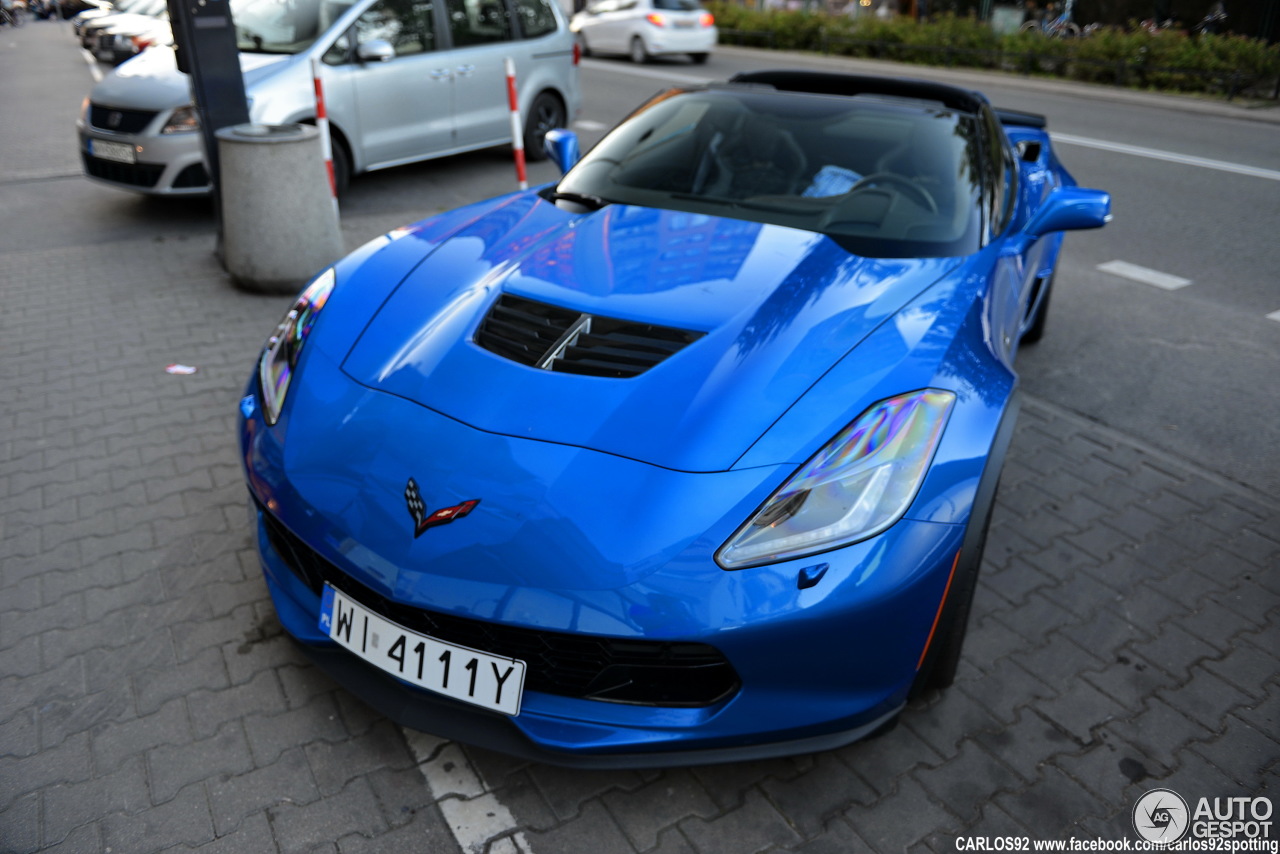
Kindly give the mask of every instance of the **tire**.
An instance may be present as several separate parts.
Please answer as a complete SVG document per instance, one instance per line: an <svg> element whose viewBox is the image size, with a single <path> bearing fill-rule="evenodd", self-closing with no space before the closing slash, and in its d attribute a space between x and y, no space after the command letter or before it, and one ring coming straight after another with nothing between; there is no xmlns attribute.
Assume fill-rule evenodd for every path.
<svg viewBox="0 0 1280 854"><path fill-rule="evenodd" d="M351 159L346 147L345 142L336 135L331 135L331 152L333 168L335 195L340 198L344 195L348 188L351 175Z"/></svg>
<svg viewBox="0 0 1280 854"><path fill-rule="evenodd" d="M1021 400L1015 392L1008 403L992 443L986 465L975 495L973 510L961 545L960 562L955 568L932 638L908 694L909 701L926 694L946 689L953 683L958 669L999 485L1000 475L1017 421Z"/></svg>
<svg viewBox="0 0 1280 854"><path fill-rule="evenodd" d="M545 144L545 136L548 131L566 126L566 111L560 99L553 92L545 91L538 94L531 106L526 120L524 134L524 146L526 161L541 161L547 159L548 155Z"/></svg>
<svg viewBox="0 0 1280 854"><path fill-rule="evenodd" d="M644 64L649 62L650 56L644 43L643 39L639 36L634 36L630 44L629 55L632 62L639 64Z"/></svg>
<svg viewBox="0 0 1280 854"><path fill-rule="evenodd" d="M1033 344L1041 340L1044 335L1051 294L1052 296L1054 276L1052 274L1042 285L1042 293L1039 303L1031 320L1021 338L1021 343L1028 344Z"/></svg>
<svg viewBox="0 0 1280 854"><path fill-rule="evenodd" d="M975 545L971 545L967 536L961 556L962 562L956 569L938 627L938 632L910 692L910 698L914 699L928 693L945 690L953 684L958 669L983 556L994 504L993 499L983 514Z"/></svg>
<svg viewBox="0 0 1280 854"><path fill-rule="evenodd" d="M693 53L689 55L694 64L701 65L706 63L709 57L709 53L702 52L704 53Z"/></svg>

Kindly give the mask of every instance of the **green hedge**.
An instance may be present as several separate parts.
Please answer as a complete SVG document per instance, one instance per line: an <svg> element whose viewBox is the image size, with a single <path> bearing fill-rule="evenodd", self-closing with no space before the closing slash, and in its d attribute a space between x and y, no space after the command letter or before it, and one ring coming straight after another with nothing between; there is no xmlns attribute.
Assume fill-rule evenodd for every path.
<svg viewBox="0 0 1280 854"><path fill-rule="evenodd" d="M715 14L724 42L791 50L808 50L847 56L886 59L924 64L992 68L1037 74L1046 74L1077 80L1173 91L1236 94L1240 89L1273 81L1280 72L1280 45L1268 46L1261 40L1229 35L1205 35L1193 38L1181 32L1103 29L1078 39L1052 39L1038 33L996 34L988 24L967 16L942 15L923 23L904 17L883 20L871 16L858 18L817 12L750 9L720 0L712 0L706 5Z"/></svg>

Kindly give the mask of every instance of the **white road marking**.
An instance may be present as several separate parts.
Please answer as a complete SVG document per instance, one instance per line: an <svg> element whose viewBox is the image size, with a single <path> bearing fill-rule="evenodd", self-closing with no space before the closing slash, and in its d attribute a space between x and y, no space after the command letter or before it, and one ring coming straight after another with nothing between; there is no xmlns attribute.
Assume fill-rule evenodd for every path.
<svg viewBox="0 0 1280 854"><path fill-rule="evenodd" d="M1192 284L1191 280L1147 268L1119 260L1115 260L1098 265L1097 269L1118 276L1143 283L1166 290L1177 290Z"/></svg>
<svg viewBox="0 0 1280 854"><path fill-rule="evenodd" d="M1280 322L1280 310L1276 311L1268 314L1267 313L1266 318L1273 321Z"/></svg>
<svg viewBox="0 0 1280 854"><path fill-rule="evenodd" d="M460 746L444 739L414 731L404 730L406 740L416 759L430 790L461 849L470 854L532 854L532 850L510 811L500 803L487 784L469 762Z"/></svg>
<svg viewBox="0 0 1280 854"><path fill-rule="evenodd" d="M95 58L88 50L82 49L81 52L82 57L86 62L89 67L90 73L96 83L102 81L103 74Z"/></svg>
<svg viewBox="0 0 1280 854"><path fill-rule="evenodd" d="M681 74L674 69L679 67L674 65L671 72L649 68L638 67L621 62L590 59L584 59L580 62L583 67L603 71L610 71L621 74L652 79L670 83L697 84L704 84L713 82L716 78L685 74Z"/></svg>
<svg viewBox="0 0 1280 854"><path fill-rule="evenodd" d="M1216 170L1275 181L1280 181L1280 171L1266 169L1212 159L1179 154L1172 152L1052 132L1051 137L1053 141L1111 152L1127 154L1146 158Z"/></svg>
<svg viewBox="0 0 1280 854"><path fill-rule="evenodd" d="M1276 181L1280 181L1280 171L1213 159L1180 154L1162 150L1055 132L1051 132L1051 137L1054 142L1192 166ZM584 59L581 64L587 68L658 80L670 83L701 84L713 82L716 78L680 73L673 68L670 72L649 68L641 68L619 62Z"/></svg>
<svg viewBox="0 0 1280 854"><path fill-rule="evenodd" d="M609 125L601 122L590 120L578 120L573 123L575 129L590 132L596 132L608 129Z"/></svg>

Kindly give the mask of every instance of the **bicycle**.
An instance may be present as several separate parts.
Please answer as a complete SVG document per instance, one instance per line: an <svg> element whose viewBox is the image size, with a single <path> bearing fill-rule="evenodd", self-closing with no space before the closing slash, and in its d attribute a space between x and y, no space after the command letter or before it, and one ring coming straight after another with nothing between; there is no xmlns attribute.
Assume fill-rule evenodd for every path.
<svg viewBox="0 0 1280 854"><path fill-rule="evenodd" d="M1055 38L1075 38L1081 36L1081 28L1071 20L1075 0L1066 0L1062 14L1056 17L1046 16L1042 21L1028 21L1021 26L1020 31L1025 32L1039 32L1047 36Z"/></svg>
<svg viewBox="0 0 1280 854"><path fill-rule="evenodd" d="M16 28L21 27L24 22L25 15L22 8L15 6L11 8L0 6L0 23L6 23Z"/></svg>

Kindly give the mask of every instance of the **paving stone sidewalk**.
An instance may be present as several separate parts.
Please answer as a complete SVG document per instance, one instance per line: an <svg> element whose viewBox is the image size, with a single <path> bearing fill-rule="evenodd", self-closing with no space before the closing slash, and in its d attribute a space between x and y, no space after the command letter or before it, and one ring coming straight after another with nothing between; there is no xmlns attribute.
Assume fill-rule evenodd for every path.
<svg viewBox="0 0 1280 854"><path fill-rule="evenodd" d="M1038 400L1026 404L1003 481L964 665L953 690L908 708L896 729L873 741L818 755L774 761L655 772L573 773L467 749L484 789L433 797L417 766L440 758L409 751L404 735L305 663L278 627L253 554L233 430L234 410L258 346L288 299L248 295L230 288L205 239L187 239L1 254L0 467L0 851L458 851L447 817L464 799L492 798L509 810L518 829L477 850L569 852L952 851L956 834L1131 838L1129 810L1139 794L1160 784L1191 797L1273 794L1279 770L1280 510L1274 504ZM197 366L190 377L165 373L170 362ZM101 276L100 270L125 268L135 276Z"/></svg>

